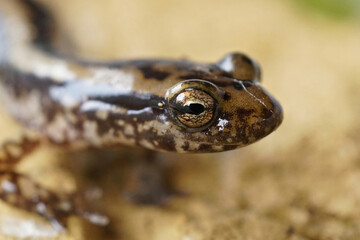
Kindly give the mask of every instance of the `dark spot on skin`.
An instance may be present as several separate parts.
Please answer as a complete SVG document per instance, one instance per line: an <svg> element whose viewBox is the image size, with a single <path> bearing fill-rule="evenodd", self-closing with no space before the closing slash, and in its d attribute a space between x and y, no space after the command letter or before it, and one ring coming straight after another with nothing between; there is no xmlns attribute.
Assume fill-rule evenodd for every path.
<svg viewBox="0 0 360 240"><path fill-rule="evenodd" d="M249 116L255 112L255 110L251 109L246 109L241 108L237 109L236 113L239 119L243 119Z"/></svg>
<svg viewBox="0 0 360 240"><path fill-rule="evenodd" d="M274 131L274 129L279 125L273 125L275 124L271 121L261 121L260 119L260 121L254 124L250 125L245 125L236 128L237 133L248 133L243 136L239 139L244 145L248 144L254 140L254 139L257 140L262 138ZM265 114L274 114L267 110L266 109L266 113L262 113ZM245 113L250 111L246 111L245 110L244 114L247 114ZM266 117L272 117L270 116L272 115L268 116ZM246 123L246 118L244 120Z"/></svg>
<svg viewBox="0 0 360 240"><path fill-rule="evenodd" d="M226 92L223 99L226 101L230 100L231 99L231 95L230 94Z"/></svg>
<svg viewBox="0 0 360 240"><path fill-rule="evenodd" d="M155 79L161 81L162 81L171 75L171 73L159 70L154 68L154 66L148 65L144 66L141 66L140 69L144 76L144 78L148 78Z"/></svg>
<svg viewBox="0 0 360 240"><path fill-rule="evenodd" d="M188 151L190 146L189 142L187 141L186 140L182 146L182 148L184 151Z"/></svg>
<svg viewBox="0 0 360 240"><path fill-rule="evenodd" d="M239 137L237 137L239 138L235 141L240 142L244 145L248 144L249 142L249 137L251 137L247 134L245 134L246 132L247 127L243 125L240 127L236 126L236 132Z"/></svg>
<svg viewBox="0 0 360 240"><path fill-rule="evenodd" d="M249 129L250 135L248 136L256 139L260 139L264 137L270 133L271 131L270 132L266 132L265 130L267 125L271 125L270 124L266 124L262 123L264 124L259 128L259 127L255 125L256 126L249 126Z"/></svg>
<svg viewBox="0 0 360 240"><path fill-rule="evenodd" d="M103 120L96 117L96 113L94 112L92 112L87 114L89 121L94 122L96 123L97 127L97 133L99 136L103 136L109 133L111 129L113 129L115 130L114 126L116 126L114 122L115 121L109 120L111 119Z"/></svg>
<svg viewBox="0 0 360 240"><path fill-rule="evenodd" d="M151 141L154 140L158 141L159 145L158 144L157 148L162 149L168 151L176 151L175 144L174 136L169 134L168 135L158 136L157 135L152 133L152 135L153 139L150 139ZM151 130L152 132L152 129Z"/></svg>
<svg viewBox="0 0 360 240"><path fill-rule="evenodd" d="M233 150L237 148L239 146L235 145L224 145L223 148L224 151Z"/></svg>
<svg viewBox="0 0 360 240"><path fill-rule="evenodd" d="M141 113L135 114L130 114L112 113L110 112L108 116L105 120L99 119L96 115L96 111L89 111L85 113L83 111L80 115L86 116L87 120L96 122L97 126L98 126L97 131L99 136L103 136L109 133L112 129L115 130L115 133L119 131L124 132L124 127L117 124L118 120L122 120L128 124L133 125L135 131L134 136L126 136L129 137L134 137L138 143L139 132L138 134L137 130L137 126L147 121L155 121L158 115L164 113L164 110L154 108L150 111L146 111ZM159 142L162 141L157 138L156 134L152 133L153 129L151 131L144 133L150 136L154 135L154 138L149 141L155 140Z"/></svg>
<svg viewBox="0 0 360 240"><path fill-rule="evenodd" d="M200 145L197 152L214 152L214 151L211 144L200 144Z"/></svg>
<svg viewBox="0 0 360 240"><path fill-rule="evenodd" d="M221 113L221 114L219 118L224 119L226 119L230 121L233 119L233 113L228 112L225 112ZM229 123L231 122L227 123L227 124L231 124Z"/></svg>
<svg viewBox="0 0 360 240"><path fill-rule="evenodd" d="M84 127L83 122L85 121L84 117L80 114L79 108L75 108L71 110L71 112L75 117L76 115L76 120L74 124L73 122L73 126L80 132L83 132Z"/></svg>
<svg viewBox="0 0 360 240"><path fill-rule="evenodd" d="M56 115L59 114L64 115L64 110L59 103L52 101L50 97L48 96L43 96L41 99L41 105L43 110L44 108L43 112L46 117L46 118L49 123L55 120Z"/></svg>

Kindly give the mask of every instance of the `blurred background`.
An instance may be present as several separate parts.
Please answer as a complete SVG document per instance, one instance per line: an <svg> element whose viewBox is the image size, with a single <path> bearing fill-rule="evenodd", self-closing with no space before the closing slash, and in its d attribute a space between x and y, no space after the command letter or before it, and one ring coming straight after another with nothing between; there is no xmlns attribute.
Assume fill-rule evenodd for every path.
<svg viewBox="0 0 360 240"><path fill-rule="evenodd" d="M360 0L255 0L251 1L229 0L181 0L158 0L154 1L140 0L41 0L51 10L58 21L66 39L70 39L81 56L94 59L142 58L147 57L186 58L197 61L214 62L229 52L238 51L246 53L261 64L263 72L263 86L279 100L284 110L284 121L278 130L259 142L243 149L217 154L185 155L163 154L169 168L169 181L177 191L185 193L185 197L173 197L166 207L138 206L124 199L121 194L128 171L135 164L120 159L131 159L131 149L107 156L98 162L97 153L84 152L73 155L63 154L61 150L44 149L27 160L20 168L39 182L55 189L63 188L74 189L76 184L101 186L104 194L100 204L113 220L109 228L97 228L76 219L70 219L70 232L58 239L152 239L163 240L288 239L298 240L307 239L360 239L360 24ZM1 137L11 136L19 128L2 113L0 126L7 129ZM1 203L0 211L10 214L20 214ZM100 173L90 174L92 169L100 169ZM81 176L89 177L86 181Z"/></svg>

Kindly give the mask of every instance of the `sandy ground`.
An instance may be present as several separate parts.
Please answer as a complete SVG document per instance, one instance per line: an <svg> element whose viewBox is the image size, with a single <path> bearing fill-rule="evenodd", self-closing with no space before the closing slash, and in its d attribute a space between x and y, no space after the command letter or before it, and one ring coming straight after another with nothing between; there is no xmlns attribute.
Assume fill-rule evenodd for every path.
<svg viewBox="0 0 360 240"><path fill-rule="evenodd" d="M69 219L69 233L56 237L60 239L115 239L138 240L142 239L207 240L251 239L334 240L360 239L360 116L360 21L348 19L340 21L304 11L291 1L271 0L240 1L234 0L183 1L167 0L148 1L142 0L110 0L106 1L90 0L66 0L54 2L49 0L48 5L54 9L69 37L77 40L77 44L83 56L102 59L125 57L185 57L195 60L210 62L217 60L230 51L244 51L261 63L264 75L263 84L282 104L285 112L284 122L277 131L258 143L240 150L217 154L187 155L163 154L171 170L170 181L177 190L186 194L182 197L173 197L165 207L137 206L121 197L128 173L134 165L131 161L123 161L131 155L131 150L110 154L101 161L96 161L99 153L64 154L61 150L56 150L45 147L24 161L18 168L43 184L59 191L70 191L88 186L99 186L103 189L104 195L100 205L111 218L113 223L107 228L94 227L76 218ZM13 235L12 226L16 225L24 232L29 229L29 236L54 236L54 232L40 221L34 226L35 217L0 203L0 233L0 239L14 239L5 235ZM20 130L1 110L1 139L6 139Z"/></svg>

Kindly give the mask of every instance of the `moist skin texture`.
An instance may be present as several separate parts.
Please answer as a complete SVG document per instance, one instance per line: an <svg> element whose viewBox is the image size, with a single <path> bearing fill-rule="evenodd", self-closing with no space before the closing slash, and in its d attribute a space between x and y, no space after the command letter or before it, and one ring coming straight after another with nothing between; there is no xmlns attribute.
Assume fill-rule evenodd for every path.
<svg viewBox="0 0 360 240"><path fill-rule="evenodd" d="M55 144L69 148L133 146L157 151L190 152L216 152L230 150L248 145L266 136L275 130L282 121L282 109L278 102L260 85L261 73L258 64L246 55L232 52L213 64L191 62L187 60L160 59L124 60L109 62L96 62L79 59L56 50L53 43L58 33L50 13L41 6L30 0L0 0L0 98L12 116L25 127L36 131L44 138ZM2 199L12 204L40 214L49 219L58 230L61 225L59 219L74 214L85 218L96 223L106 222L79 210L75 203L62 201L57 195L47 191L39 193L44 190L37 185L24 201L20 201L21 197L22 182L34 183L13 171L13 166L38 145L40 141L25 137L21 142L4 145L0 159L2 164L2 179L17 186L17 191L4 190ZM46 205L46 210L39 208L30 201L34 196L38 196L39 202ZM8 196L15 193L18 200L10 201ZM17 148L16 154L9 148Z"/></svg>
<svg viewBox="0 0 360 240"><path fill-rule="evenodd" d="M245 146L258 140L274 131L282 121L282 111L278 102L260 86L260 69L255 61L240 53L229 54L215 64L196 63L185 60L154 59L119 61L102 63L79 60L72 57L64 57L53 48L51 40L57 35L50 14L41 7L29 1L8 1L2 0L1 33L3 41L1 55L0 76L1 98L11 114L25 126L37 130L56 144L76 146L94 146L98 147L122 145L137 146L160 151L193 152L217 152ZM175 116L174 109L169 102L187 87L203 91L214 99L212 119L203 126L193 128L185 125ZM198 94L201 101L202 95Z"/></svg>

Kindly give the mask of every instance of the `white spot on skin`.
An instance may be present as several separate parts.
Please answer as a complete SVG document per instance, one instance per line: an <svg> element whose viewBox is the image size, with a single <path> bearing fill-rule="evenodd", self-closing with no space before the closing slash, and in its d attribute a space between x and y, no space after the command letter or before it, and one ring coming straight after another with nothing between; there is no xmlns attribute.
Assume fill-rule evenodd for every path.
<svg viewBox="0 0 360 240"><path fill-rule="evenodd" d="M184 152L183 145L184 145L184 141L181 139L174 137L175 147L176 151L179 152Z"/></svg>
<svg viewBox="0 0 360 240"><path fill-rule="evenodd" d="M91 213L85 212L83 215L84 218L95 224L104 226L108 224L109 224L110 220L109 221L108 217L102 215Z"/></svg>
<svg viewBox="0 0 360 240"><path fill-rule="evenodd" d="M65 212L67 212L71 210L72 208L72 204L68 201L62 201L60 204L60 208Z"/></svg>
<svg viewBox="0 0 360 240"><path fill-rule="evenodd" d="M0 219L0 231L2 234L12 238L23 239L31 239L50 238L54 238L58 236L58 234L51 226L43 224L34 221L29 219L19 218L15 218L8 216L2 216Z"/></svg>
<svg viewBox="0 0 360 240"><path fill-rule="evenodd" d="M64 95L61 100L60 102L61 102L63 106L69 107L73 107L79 104L78 103L78 102L73 96L69 95Z"/></svg>
<svg viewBox="0 0 360 240"><path fill-rule="evenodd" d="M65 106L73 107L85 101L92 96L115 96L123 94L131 94L132 87L123 85L125 84L117 85L113 85L112 82L107 82L106 79L102 79L102 80L94 78L84 78L77 81L69 81L65 84L61 86L52 86L50 90L49 90L51 97ZM119 70L117 70L120 77L123 73Z"/></svg>
<svg viewBox="0 0 360 240"><path fill-rule="evenodd" d="M127 146L134 146L136 143L135 139L124 135L121 131L118 131L117 134L117 136L112 139L115 140L116 143L121 144Z"/></svg>
<svg viewBox="0 0 360 240"><path fill-rule="evenodd" d="M107 133L103 135L99 135L98 132L98 126L96 122L90 121L88 121L84 123L83 127L84 131L83 136L85 140L85 141L93 146L105 146L109 144L117 144L130 145L134 145L135 143L135 139L127 137L121 131L115 132L115 130L113 129L109 129Z"/></svg>
<svg viewBox="0 0 360 240"><path fill-rule="evenodd" d="M123 120L118 120L117 123L119 126L124 126L125 125L125 121Z"/></svg>
<svg viewBox="0 0 360 240"><path fill-rule="evenodd" d="M226 125L228 125L229 121L225 119L221 119L221 117L218 121L218 125L217 123L218 129L219 131L223 131Z"/></svg>
<svg viewBox="0 0 360 240"><path fill-rule="evenodd" d="M79 134L78 132L68 121L62 114L57 114L54 120L46 126L45 131L46 135L51 139L56 142L61 143L65 141L73 141L78 138Z"/></svg>
<svg viewBox="0 0 360 240"><path fill-rule="evenodd" d="M199 149L200 145L200 143L192 142L190 144L190 148L188 148L192 151L195 151Z"/></svg>
<svg viewBox="0 0 360 240"><path fill-rule="evenodd" d="M124 114L126 111L126 109L115 106L110 104L95 100L88 100L81 104L80 109L81 112L91 112L95 111L96 113L101 111L103 113L99 113L99 118L104 117L103 115L113 113L120 113ZM107 115L106 118L108 117Z"/></svg>
<svg viewBox="0 0 360 240"><path fill-rule="evenodd" d="M17 48L13 47L12 53L10 56L10 61L14 62L18 66L21 71L27 72L31 72L38 77L43 78L50 78L58 82L72 81L72 80L76 79L76 74L69 69L68 65L65 61L53 58L38 51L26 45L24 45ZM31 59L31 61L28 60Z"/></svg>
<svg viewBox="0 0 360 240"><path fill-rule="evenodd" d="M38 62L34 62L34 67L32 71L39 77L44 78L50 78L60 80L72 80L76 78L76 74L71 71L65 63L66 62L53 60L53 64L42 64L39 60Z"/></svg>
<svg viewBox="0 0 360 240"><path fill-rule="evenodd" d="M146 148L150 149L154 149L154 145L150 142L146 140L141 140L139 143Z"/></svg>
<svg viewBox="0 0 360 240"><path fill-rule="evenodd" d="M77 116L72 112L66 112L65 115L68 120L73 123L77 122L78 118L78 116Z"/></svg>
<svg viewBox="0 0 360 240"><path fill-rule="evenodd" d="M212 147L214 151L223 151L223 147L224 149L223 145L213 145Z"/></svg>
<svg viewBox="0 0 360 240"><path fill-rule="evenodd" d="M94 82L106 83L106 84L111 86L116 89L124 92L125 91L130 91L133 89L134 79L134 75L130 74L118 69L100 68L102 69L94 69L94 76L90 79Z"/></svg>
<svg viewBox="0 0 360 240"><path fill-rule="evenodd" d="M32 38L29 33L25 33L26 36L20 37L15 34L10 37L9 41L11 45L8 52L8 61L13 63L17 66L20 71L27 72L32 72L37 76L43 78L50 78L54 80L59 82L72 80L76 78L76 74L70 70L66 61L55 58L40 51L32 47L32 44L28 40ZM14 41L15 38L22 39L17 41ZM20 26L15 26L14 29Z"/></svg>
<svg viewBox="0 0 360 240"><path fill-rule="evenodd" d="M129 115L136 115L146 113L153 114L153 111L151 107L147 107L139 110L128 110L127 113Z"/></svg>
<svg viewBox="0 0 360 240"><path fill-rule="evenodd" d="M141 134L143 131L143 125L141 124L142 125L138 125L137 128L137 132Z"/></svg>
<svg viewBox="0 0 360 240"><path fill-rule="evenodd" d="M125 124L124 133L127 135L133 136L134 134L134 127L132 125L128 124L126 126Z"/></svg>
<svg viewBox="0 0 360 240"><path fill-rule="evenodd" d="M45 204L43 203L38 203L36 206L36 208L38 212L43 214L44 213L45 213L47 209Z"/></svg>
<svg viewBox="0 0 360 240"><path fill-rule="evenodd" d="M111 108L110 104L105 103L98 101L87 101L83 103L80 108L80 111L83 112L95 111L99 109L104 109L110 110Z"/></svg>
<svg viewBox="0 0 360 240"><path fill-rule="evenodd" d="M5 180L3 180L1 186L3 191L5 191L7 193L13 193L17 191L17 186L13 183L9 181Z"/></svg>
<svg viewBox="0 0 360 240"><path fill-rule="evenodd" d="M162 114L158 116L158 119L165 123L168 123L168 118L163 114Z"/></svg>
<svg viewBox="0 0 360 240"><path fill-rule="evenodd" d="M148 123L150 122L145 122L142 124L138 124L137 127L138 132L141 133L144 131L148 131L151 127L152 125Z"/></svg>
<svg viewBox="0 0 360 240"><path fill-rule="evenodd" d="M45 117L43 113L40 101L41 97L39 92L35 91L28 92L26 96L22 97L16 97L11 90L10 90L5 86L0 85L0 97L3 104L10 113L13 116L20 121L24 123L28 126L36 129L40 129L46 122Z"/></svg>
<svg viewBox="0 0 360 240"><path fill-rule="evenodd" d="M83 125L84 131L84 138L88 141L92 143L93 145L98 146L102 144L102 140L99 136L97 130L97 123L95 122L89 121L85 121Z"/></svg>
<svg viewBox="0 0 360 240"><path fill-rule="evenodd" d="M109 115L109 111L102 110L98 110L97 112L96 110L96 117L102 120L106 120L107 119Z"/></svg>

